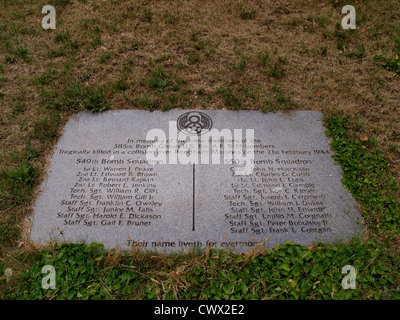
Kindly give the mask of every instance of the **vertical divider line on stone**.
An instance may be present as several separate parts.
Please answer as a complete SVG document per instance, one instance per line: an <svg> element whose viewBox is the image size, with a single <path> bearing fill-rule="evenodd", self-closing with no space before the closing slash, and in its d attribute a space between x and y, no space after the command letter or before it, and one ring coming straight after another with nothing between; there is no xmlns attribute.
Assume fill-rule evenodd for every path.
<svg viewBox="0 0 400 320"><path fill-rule="evenodd" d="M193 218L192 231L195 231L195 164L193 164L193 195L192 212Z"/></svg>

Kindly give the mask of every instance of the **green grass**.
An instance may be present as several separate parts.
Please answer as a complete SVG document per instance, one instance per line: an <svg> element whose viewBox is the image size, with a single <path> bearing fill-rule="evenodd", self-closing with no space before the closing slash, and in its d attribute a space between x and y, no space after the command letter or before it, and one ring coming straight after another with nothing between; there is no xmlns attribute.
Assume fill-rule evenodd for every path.
<svg viewBox="0 0 400 320"><path fill-rule="evenodd" d="M400 74L400 50L398 50L394 55L388 58L385 57L381 55L377 55L374 57L376 61L379 61L383 67L387 70L395 72L398 74Z"/></svg>
<svg viewBox="0 0 400 320"><path fill-rule="evenodd" d="M101 37L98 35L92 35L91 39L90 46L94 48L95 47L100 46L102 43Z"/></svg>
<svg viewBox="0 0 400 320"><path fill-rule="evenodd" d="M44 140L57 137L58 135L58 129L61 122L61 117L59 113L60 112L54 111L53 112L46 116L37 120L33 123L33 137L42 140Z"/></svg>
<svg viewBox="0 0 400 320"><path fill-rule="evenodd" d="M68 31L60 31L62 32L57 32L55 36L55 41L58 42L66 42L70 40L70 36Z"/></svg>
<svg viewBox="0 0 400 320"><path fill-rule="evenodd" d="M170 78L170 76L166 74L162 68L156 68L155 70L151 71L151 76L146 80L145 80L148 84L149 87L154 89L158 91L170 91L170 90L174 91L178 90L178 85L176 81Z"/></svg>
<svg viewBox="0 0 400 320"><path fill-rule="evenodd" d="M238 96L239 95L232 90L233 89L227 88L220 88L218 91L219 94L223 97L225 105L226 105L231 109L241 109L243 104L243 103L242 99Z"/></svg>
<svg viewBox="0 0 400 320"><path fill-rule="evenodd" d="M64 47L60 47L56 49L49 49L48 53L48 57L51 58L55 58L59 57L66 56L66 51Z"/></svg>
<svg viewBox="0 0 400 320"><path fill-rule="evenodd" d="M151 22L153 18L153 14L151 10L147 8L145 8L141 10L140 15L140 20L143 22Z"/></svg>
<svg viewBox="0 0 400 320"><path fill-rule="evenodd" d="M200 60L200 54L198 52L194 51L190 51L188 55L188 64L191 65L195 64L196 63Z"/></svg>
<svg viewBox="0 0 400 320"><path fill-rule="evenodd" d="M56 80L57 74L56 76L56 71L53 69L47 69L42 75L34 77L32 81L34 85L48 85L52 83L52 82Z"/></svg>
<svg viewBox="0 0 400 320"><path fill-rule="evenodd" d="M128 98L128 101L133 105L140 108L144 108L149 110L153 110L158 108L156 101L151 97L147 95L144 95L144 96L130 100L130 102Z"/></svg>
<svg viewBox="0 0 400 320"><path fill-rule="evenodd" d="M267 62L269 61L270 57L269 53L266 51L260 51L257 55L257 59L258 57L259 62L262 66L266 66Z"/></svg>
<svg viewBox="0 0 400 320"><path fill-rule="evenodd" d="M344 174L343 183L351 192L356 199L368 210L365 216L366 220L371 223L371 229L387 228L389 231L397 229L400 223L400 206L397 201L396 197L399 187L391 172L389 165L385 158L384 154L379 151L374 142L368 141L366 145L359 142L354 138L346 136L346 128L348 125L348 121L333 116L326 119L329 126L327 133L333 137L331 146L335 153L334 157L342 167Z"/></svg>
<svg viewBox="0 0 400 320"><path fill-rule="evenodd" d="M269 68L266 73L270 76L274 78L279 79L283 78L285 73L284 70L284 69L281 64L277 63L275 63L271 65L270 64Z"/></svg>
<svg viewBox="0 0 400 320"><path fill-rule="evenodd" d="M27 164L23 164L13 169L3 169L0 173L0 182L1 180L0 193L1 197L5 204L2 204L6 207L17 205L23 202L27 193L30 191L30 187L32 187L36 181L38 174L37 170L33 167Z"/></svg>
<svg viewBox="0 0 400 320"><path fill-rule="evenodd" d="M0 88L3 82L4 83L8 82L8 78L6 77L0 77Z"/></svg>
<svg viewBox="0 0 400 320"><path fill-rule="evenodd" d="M29 50L25 47L21 46L23 47L18 47L12 50L12 53L19 58L26 62L29 62L31 60L29 56Z"/></svg>
<svg viewBox="0 0 400 320"><path fill-rule="evenodd" d="M322 15L321 16L317 16L317 19L316 19L318 26L322 27L323 28L327 27L326 26L327 21L327 17Z"/></svg>
<svg viewBox="0 0 400 320"><path fill-rule="evenodd" d="M24 102L18 102L14 105L13 110L15 114L18 114L24 112L26 110L26 106Z"/></svg>
<svg viewBox="0 0 400 320"><path fill-rule="evenodd" d="M107 52L105 53L103 53L100 57L99 59L100 63L104 63L111 58L111 53Z"/></svg>
<svg viewBox="0 0 400 320"><path fill-rule="evenodd" d="M125 79L120 79L114 83L113 88L120 91L124 91L128 89L129 87L129 85Z"/></svg>
<svg viewBox="0 0 400 320"><path fill-rule="evenodd" d="M249 58L245 56L242 55L238 64L236 64L232 67L238 72L239 75L243 75L246 69L246 67L248 63Z"/></svg>
<svg viewBox="0 0 400 320"><path fill-rule="evenodd" d="M246 20L254 19L256 14L256 10L248 8L245 4L246 3L239 3L238 5L239 11L239 15L241 19Z"/></svg>
<svg viewBox="0 0 400 320"><path fill-rule="evenodd" d="M351 59L359 59L359 60L363 59L366 51L364 45L362 45L360 49L357 49L349 53L346 53L345 56Z"/></svg>
<svg viewBox="0 0 400 320"><path fill-rule="evenodd" d="M131 252L116 253L112 250L105 250L101 244L84 245L76 244L58 244L37 254L37 259L28 271L20 275L19 287L8 293L7 299L60 299L77 300L120 299L131 298L147 300L156 299L200 299L205 300L238 299L315 299L320 300L365 298L369 299L398 298L400 293L392 290L396 285L396 279L391 271L399 269L399 258L372 242L355 241L348 245L317 245L311 249L292 243L288 243L276 246L273 250L246 255L239 255L222 250L212 249L202 253L195 252L185 255L172 254L167 256L153 253ZM45 265L52 265L56 271L56 290L43 290L40 283L45 275L40 272ZM342 280L345 275L341 271L345 265L352 265L357 271L356 290L346 290L342 288ZM396 263L394 269L392 263Z"/></svg>
<svg viewBox="0 0 400 320"><path fill-rule="evenodd" d="M61 72L51 69L49 69L39 76L33 79L33 83L37 85L41 98L43 107L44 107L51 111L69 112L74 111L85 111L100 112L108 109L109 105L107 97L108 88L99 87L86 81L84 81L69 77L68 64L66 64L66 70ZM122 88L124 84L122 82L118 84Z"/></svg>
<svg viewBox="0 0 400 320"><path fill-rule="evenodd" d="M176 14L174 14L167 12L163 15L164 20L166 24L172 24L170 25L176 24L179 20L179 16Z"/></svg>
<svg viewBox="0 0 400 320"><path fill-rule="evenodd" d="M102 88L94 86L88 86L84 85L78 81L73 81L71 85L67 88L63 96L61 101L57 101L65 108L71 108L77 110L86 110L94 112L100 112L110 108L106 100L106 90Z"/></svg>
<svg viewBox="0 0 400 320"><path fill-rule="evenodd" d="M157 96L144 95L136 98L130 99L126 96L126 100L135 107L142 109L146 109L151 111L158 110L167 111L174 108L182 108L187 107L187 102L185 98L175 93L165 93L161 93Z"/></svg>
<svg viewBox="0 0 400 320"><path fill-rule="evenodd" d="M343 30L340 23L337 23L335 27L334 36L336 40L336 43L337 49L343 51L348 48L349 45L353 35L355 34L356 30L351 29L349 30Z"/></svg>
<svg viewBox="0 0 400 320"><path fill-rule="evenodd" d="M319 48L319 52L321 55L322 56L326 56L328 51L328 48L324 46L323 46Z"/></svg>
<svg viewBox="0 0 400 320"><path fill-rule="evenodd" d="M21 217L15 210L15 208L25 203L31 199L33 188L36 184L39 172L37 168L30 164L23 163L11 169L7 169L5 168L0 171L0 207L3 212L14 212L14 214L5 214L0 217L0 232L2 236L0 239L0 247L6 248L13 245L15 240L19 237L20 233L19 221Z"/></svg>
<svg viewBox="0 0 400 320"><path fill-rule="evenodd" d="M260 109L263 112L268 112L280 110L289 110L297 108L301 107L300 106L299 104L292 101L292 97L284 92L279 85L275 85L272 89L273 93L269 96L263 99Z"/></svg>

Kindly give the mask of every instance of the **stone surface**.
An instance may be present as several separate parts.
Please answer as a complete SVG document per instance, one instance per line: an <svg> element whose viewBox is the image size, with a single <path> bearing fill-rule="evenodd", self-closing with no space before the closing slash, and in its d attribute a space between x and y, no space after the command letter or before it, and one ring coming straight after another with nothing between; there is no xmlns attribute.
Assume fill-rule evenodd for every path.
<svg viewBox="0 0 400 320"><path fill-rule="evenodd" d="M222 111L208 110L199 112L184 110L161 112L131 111L109 111L100 114L80 113L70 118L56 147L31 218L32 222L31 239L37 242L51 240L81 242L102 242L107 247L122 247L139 246L146 249L171 252L214 245L220 248L233 246L237 252L248 251L257 244L269 247L287 240L308 245L319 241L328 242L345 241L360 235L363 230L363 222L354 199L343 187L341 168L334 163L320 112L310 111L263 113L252 111ZM203 143L210 137L216 138L208 144Z"/></svg>

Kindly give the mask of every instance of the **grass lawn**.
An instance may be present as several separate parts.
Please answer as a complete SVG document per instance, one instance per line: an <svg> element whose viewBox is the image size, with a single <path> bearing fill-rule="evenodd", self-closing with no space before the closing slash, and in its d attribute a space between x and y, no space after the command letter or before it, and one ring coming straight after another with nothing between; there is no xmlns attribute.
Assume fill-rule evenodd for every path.
<svg viewBox="0 0 400 320"><path fill-rule="evenodd" d="M400 299L400 12L397 0L279 0L275 1L247 0L192 1L182 0L131 1L123 0L1 0L0 8L0 299L384 299ZM346 244L303 246L291 243L282 244L268 251L257 250L241 255L215 250L168 255L131 251L106 250L99 244L90 245L52 243L47 246L34 245L29 240L29 216L53 148L69 116L81 110L100 112L109 109L142 109L146 110L205 109L256 110L260 112L273 112L279 110L319 110L323 112L335 159L342 166L344 174L343 184L357 200L368 228L365 237ZM52 264L57 270L57 290L41 289L42 266ZM356 30L343 30L341 8L353 4L357 13ZM56 8L56 30L42 29L42 7L49 4ZM345 264L356 268L356 290L344 290L341 284Z"/></svg>

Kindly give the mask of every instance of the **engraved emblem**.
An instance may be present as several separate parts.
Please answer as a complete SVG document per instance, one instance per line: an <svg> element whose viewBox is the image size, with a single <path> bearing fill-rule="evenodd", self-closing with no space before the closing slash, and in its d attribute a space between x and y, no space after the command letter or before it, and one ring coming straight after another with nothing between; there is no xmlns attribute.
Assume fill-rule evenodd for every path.
<svg viewBox="0 0 400 320"><path fill-rule="evenodd" d="M212 121L210 117L204 113L195 111L191 112L188 112L180 116L177 121L177 126L180 131L188 135L200 135L205 133L209 131L212 127Z"/></svg>

